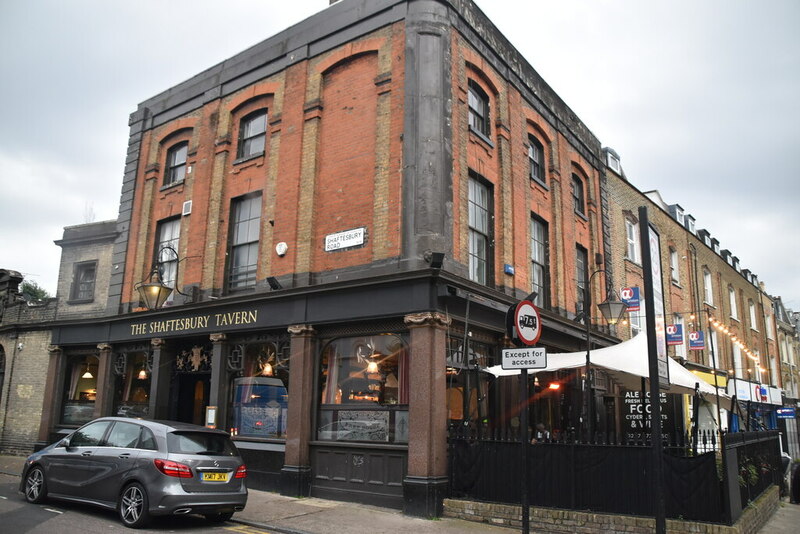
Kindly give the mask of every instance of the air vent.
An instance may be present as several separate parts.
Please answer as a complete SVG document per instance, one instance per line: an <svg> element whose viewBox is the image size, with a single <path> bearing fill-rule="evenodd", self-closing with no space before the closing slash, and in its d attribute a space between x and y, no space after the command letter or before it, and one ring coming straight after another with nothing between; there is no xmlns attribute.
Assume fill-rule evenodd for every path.
<svg viewBox="0 0 800 534"><path fill-rule="evenodd" d="M183 203L182 215L185 216L190 215L192 210L192 202L193 201L189 200Z"/></svg>

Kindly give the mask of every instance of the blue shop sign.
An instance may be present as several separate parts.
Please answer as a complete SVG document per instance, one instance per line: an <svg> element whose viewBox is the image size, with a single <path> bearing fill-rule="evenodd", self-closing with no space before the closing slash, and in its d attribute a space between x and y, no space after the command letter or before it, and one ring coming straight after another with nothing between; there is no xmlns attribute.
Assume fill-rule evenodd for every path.
<svg viewBox="0 0 800 534"><path fill-rule="evenodd" d="M795 408L793 407L783 407L781 408L777 408L776 411L777 418L782 419L788 419L796 417Z"/></svg>

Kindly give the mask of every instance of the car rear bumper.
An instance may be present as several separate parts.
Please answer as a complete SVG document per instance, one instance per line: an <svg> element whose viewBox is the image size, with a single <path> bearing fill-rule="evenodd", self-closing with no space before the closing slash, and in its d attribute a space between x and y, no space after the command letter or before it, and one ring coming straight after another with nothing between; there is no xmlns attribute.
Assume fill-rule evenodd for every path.
<svg viewBox="0 0 800 534"><path fill-rule="evenodd" d="M247 502L247 490L236 493L187 493L179 495L165 495L156 502L151 502L150 513L154 515L193 514L208 514L230 512L235 512L243 510Z"/></svg>

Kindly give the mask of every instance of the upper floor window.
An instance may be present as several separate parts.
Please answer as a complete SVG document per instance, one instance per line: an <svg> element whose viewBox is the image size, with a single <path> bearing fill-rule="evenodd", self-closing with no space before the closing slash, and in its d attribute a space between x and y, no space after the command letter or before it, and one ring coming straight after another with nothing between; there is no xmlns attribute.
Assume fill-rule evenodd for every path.
<svg viewBox="0 0 800 534"><path fill-rule="evenodd" d="M531 247L532 281L531 286L532 292L536 293L534 304L540 307L545 308L549 306L549 249L548 226L544 220L534 215L531 219Z"/></svg>
<svg viewBox="0 0 800 534"><path fill-rule="evenodd" d="M773 315L767 314L765 318L765 322L766 334L768 339L774 339L773 335L774 325Z"/></svg>
<svg viewBox="0 0 800 534"><path fill-rule="evenodd" d="M261 194L235 199L232 208L230 258L228 285L230 291L254 286L256 282L259 238L261 215Z"/></svg>
<svg viewBox="0 0 800 534"><path fill-rule="evenodd" d="M470 79L468 87L469 127L488 137L490 134L490 119L489 98L485 91L474 81Z"/></svg>
<svg viewBox="0 0 800 534"><path fill-rule="evenodd" d="M671 278L674 282L678 283L680 279L679 270L679 262L678 253L676 249L670 246L669 250L670 266L670 270Z"/></svg>
<svg viewBox="0 0 800 534"><path fill-rule="evenodd" d="M469 272L470 279L482 284L487 284L489 277L491 242L492 196L490 187L471 175L469 182Z"/></svg>
<svg viewBox="0 0 800 534"><path fill-rule="evenodd" d="M714 304L713 293L712 280L712 276L709 270L705 268L703 269L704 291L704 302L708 304L712 305Z"/></svg>
<svg viewBox="0 0 800 534"><path fill-rule="evenodd" d="M584 314L583 321L591 319L585 314L591 313L588 309L589 288L588 285L588 251L580 245L576 245L576 273L575 277L576 281L576 314Z"/></svg>
<svg viewBox="0 0 800 534"><path fill-rule="evenodd" d="M164 177L164 185L166 186L181 182L185 179L188 148L188 142L182 142L171 147L167 154L166 171Z"/></svg>
<svg viewBox="0 0 800 534"><path fill-rule="evenodd" d="M545 183L544 158L543 146L535 137L529 136L528 156L530 167L530 178L544 184Z"/></svg>
<svg viewBox="0 0 800 534"><path fill-rule="evenodd" d="M96 275L96 261L77 263L74 267L73 278L70 295L70 301L89 301L93 300Z"/></svg>
<svg viewBox="0 0 800 534"><path fill-rule="evenodd" d="M178 218L161 222L158 227L158 240L156 248L156 260L159 267L159 275L163 284L169 287L175 288L177 283L178 256L178 252L180 233L180 219ZM173 303L174 292L167 298L166 303Z"/></svg>
<svg viewBox="0 0 800 534"><path fill-rule="evenodd" d="M681 314L674 314L673 318L675 325L680 325L681 335L683 339L679 345L675 345L675 353L677 357L681 358L686 359L686 351L685 340L683 332L684 320Z"/></svg>
<svg viewBox="0 0 800 534"><path fill-rule="evenodd" d="M585 197L583 180L578 175L573 173L572 176L572 189L573 207L575 212L581 215L586 215L585 204Z"/></svg>
<svg viewBox="0 0 800 534"><path fill-rule="evenodd" d="M737 306L736 295L735 289L731 286L728 287L730 306L730 314L731 318L738 320L739 319Z"/></svg>
<svg viewBox="0 0 800 534"><path fill-rule="evenodd" d="M627 246L626 251L626 257L630 260L636 263L640 263L640 235L638 223L636 223L629 219L625 220Z"/></svg>
<svg viewBox="0 0 800 534"><path fill-rule="evenodd" d="M754 330L758 331L757 325L756 312L756 308L754 303L751 299L748 302L749 309L750 327Z"/></svg>
<svg viewBox="0 0 800 534"><path fill-rule="evenodd" d="M237 154L237 158L246 158L252 156L263 154L265 150L266 140L267 110L263 109L254 112L243 118L240 123L239 140Z"/></svg>

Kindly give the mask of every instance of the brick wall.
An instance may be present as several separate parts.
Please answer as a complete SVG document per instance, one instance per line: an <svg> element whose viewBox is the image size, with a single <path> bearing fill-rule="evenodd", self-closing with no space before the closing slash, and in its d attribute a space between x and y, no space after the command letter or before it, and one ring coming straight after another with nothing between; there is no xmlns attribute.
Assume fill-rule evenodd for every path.
<svg viewBox="0 0 800 534"><path fill-rule="evenodd" d="M0 393L0 451L13 454L31 453L37 440L42 412L42 402L46 383L50 378L47 374L47 367L49 359L48 347L51 340L50 329L18 331L14 336L0 335L0 348L5 354L5 368L4 379Z"/></svg>
<svg viewBox="0 0 800 534"><path fill-rule="evenodd" d="M565 533L578 533L593 534L599 532L614 534L632 533L649 534L655 531L655 519L649 517L629 516L533 507L530 510L530 531L546 534ZM733 526L668 519L666 523L666 532L676 534L690 533L725 534L755 534L762 528L777 509L779 502L779 491L777 486L771 486L768 490L746 509L740 519ZM520 528L522 523L520 506L449 499L444 500L444 516L512 528Z"/></svg>

